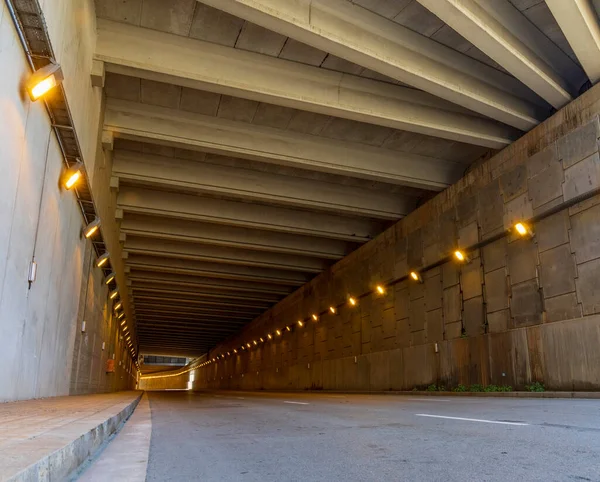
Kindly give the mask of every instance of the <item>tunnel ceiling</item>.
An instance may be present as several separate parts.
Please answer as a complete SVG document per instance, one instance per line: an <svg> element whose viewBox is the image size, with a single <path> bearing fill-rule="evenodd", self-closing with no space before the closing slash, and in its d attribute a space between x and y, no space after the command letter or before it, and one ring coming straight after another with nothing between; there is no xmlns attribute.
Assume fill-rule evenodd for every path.
<svg viewBox="0 0 600 482"><path fill-rule="evenodd" d="M471 15L455 10L450 0L314 0L309 17L315 28L293 24L310 2L223 0L96 0L98 23L96 59L104 62L106 102L103 139L111 138L116 203L140 350L146 353L199 355L232 334L315 276L458 179L473 162L497 152L577 95L593 73L587 64L582 65L567 38L555 20L548 0L476 0L464 3L472 8ZM497 36L476 33L482 25Z"/></svg>

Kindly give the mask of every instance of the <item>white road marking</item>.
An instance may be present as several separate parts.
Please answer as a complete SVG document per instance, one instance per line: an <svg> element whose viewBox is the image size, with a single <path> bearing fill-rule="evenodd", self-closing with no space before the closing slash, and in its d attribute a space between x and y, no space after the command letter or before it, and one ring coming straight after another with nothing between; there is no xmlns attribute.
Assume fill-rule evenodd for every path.
<svg viewBox="0 0 600 482"><path fill-rule="evenodd" d="M307 405L310 403L304 402L287 401L285 401L282 403L293 404L303 405Z"/></svg>
<svg viewBox="0 0 600 482"><path fill-rule="evenodd" d="M455 420L476 422L496 424L512 425L517 426L528 426L528 423L514 422L509 422L489 420L458 417L445 416L428 414L415 414L416 416L425 417L446 419Z"/></svg>
<svg viewBox="0 0 600 482"><path fill-rule="evenodd" d="M240 400L244 400L246 398L244 397L235 397Z"/></svg>
<svg viewBox="0 0 600 482"><path fill-rule="evenodd" d="M427 398L412 398L412 397L407 400L414 401L418 401L437 402L448 402L451 401L447 399Z"/></svg>

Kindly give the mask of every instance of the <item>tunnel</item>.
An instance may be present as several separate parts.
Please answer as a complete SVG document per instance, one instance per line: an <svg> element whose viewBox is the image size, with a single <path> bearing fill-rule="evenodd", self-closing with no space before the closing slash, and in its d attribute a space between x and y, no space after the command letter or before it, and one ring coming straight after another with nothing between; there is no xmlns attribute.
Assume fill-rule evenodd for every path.
<svg viewBox="0 0 600 482"><path fill-rule="evenodd" d="M0 436L0 480L482 480L597 479L600 467L590 454L599 451L597 414L600 383L600 1L591 0L3 0L0 12ZM478 449L500 468L496 472L476 462Z"/></svg>

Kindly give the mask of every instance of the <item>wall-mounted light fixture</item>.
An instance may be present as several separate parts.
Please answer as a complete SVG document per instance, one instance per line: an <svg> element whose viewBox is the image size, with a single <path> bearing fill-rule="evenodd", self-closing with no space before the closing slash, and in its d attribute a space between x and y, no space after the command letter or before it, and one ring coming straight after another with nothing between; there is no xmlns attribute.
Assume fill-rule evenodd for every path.
<svg viewBox="0 0 600 482"><path fill-rule="evenodd" d="M385 293L385 289L383 285L377 285L376 288L377 293L381 295L384 295Z"/></svg>
<svg viewBox="0 0 600 482"><path fill-rule="evenodd" d="M122 302L119 301L114 307L113 309L116 311L122 308Z"/></svg>
<svg viewBox="0 0 600 482"><path fill-rule="evenodd" d="M83 163L80 161L78 161L65 171L62 176L62 184L65 189L69 190L73 188L78 182L81 178L83 174Z"/></svg>
<svg viewBox="0 0 600 482"><path fill-rule="evenodd" d="M99 218L95 218L92 222L87 225L83 230L83 234L85 238L89 238L99 231L100 225L101 223Z"/></svg>
<svg viewBox="0 0 600 482"><path fill-rule="evenodd" d="M111 300L115 299L118 295L120 290L116 289L112 291L111 291L109 295L109 297Z"/></svg>
<svg viewBox="0 0 600 482"><path fill-rule="evenodd" d="M353 297L349 297L348 301L351 306L356 306L357 304L357 300Z"/></svg>
<svg viewBox="0 0 600 482"><path fill-rule="evenodd" d="M304 325L303 321L302 320L298 320L298 326L303 327Z"/></svg>
<svg viewBox="0 0 600 482"><path fill-rule="evenodd" d="M410 274L410 278L415 281L422 283L422 279L421 274L415 271L411 271Z"/></svg>
<svg viewBox="0 0 600 482"><path fill-rule="evenodd" d="M519 222L514 225L514 231L516 231L520 236L524 237L533 235L533 233L530 227L526 224L522 222Z"/></svg>
<svg viewBox="0 0 600 482"><path fill-rule="evenodd" d="M462 263L465 263L469 261L469 259L468 257L463 251L459 250L455 250L454 252L454 256L456 260Z"/></svg>
<svg viewBox="0 0 600 482"><path fill-rule="evenodd" d="M336 312L336 308L334 306L330 306L329 309L330 313L335 314Z"/></svg>
<svg viewBox="0 0 600 482"><path fill-rule="evenodd" d="M318 321L318 315L316 314L312 314L312 318L314 321Z"/></svg>
<svg viewBox="0 0 600 482"><path fill-rule="evenodd" d="M108 261L110 256L108 252L106 252L98 258L96 264L97 267L101 267L105 265Z"/></svg>
<svg viewBox="0 0 600 482"><path fill-rule="evenodd" d="M26 89L32 102L36 101L49 91L61 83L64 78L60 65L56 63L51 63L46 66L34 72L27 82L26 85Z"/></svg>
<svg viewBox="0 0 600 482"><path fill-rule="evenodd" d="M116 277L116 273L115 272L111 272L106 278L105 280L105 284L107 285L114 281Z"/></svg>

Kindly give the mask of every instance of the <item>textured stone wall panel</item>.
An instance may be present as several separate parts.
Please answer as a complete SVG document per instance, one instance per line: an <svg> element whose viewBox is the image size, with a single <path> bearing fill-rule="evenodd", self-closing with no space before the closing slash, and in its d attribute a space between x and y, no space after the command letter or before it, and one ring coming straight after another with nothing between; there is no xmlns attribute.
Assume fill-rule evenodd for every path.
<svg viewBox="0 0 600 482"><path fill-rule="evenodd" d="M571 221L572 229L570 234L572 251L575 253L577 263L584 263L600 257L600 205L596 205L571 217Z"/></svg>
<svg viewBox="0 0 600 482"><path fill-rule="evenodd" d="M543 289L544 297L548 298L575 291L575 285L576 269L574 260L568 245L563 245L546 251L540 255L541 273L541 285Z"/></svg>
<svg viewBox="0 0 600 482"><path fill-rule="evenodd" d="M465 332L467 336L474 336L485 332L485 319L484 312L483 297L479 297L464 301L463 308L463 324Z"/></svg>
<svg viewBox="0 0 600 482"><path fill-rule="evenodd" d="M564 173L565 179L563 186L563 193L565 201L572 199L589 191L600 188L600 157L598 152L577 163L566 169Z"/></svg>
<svg viewBox="0 0 600 482"><path fill-rule="evenodd" d="M486 274L485 277L486 309L487 313L489 313L508 308L508 291L506 270L502 268Z"/></svg>
<svg viewBox="0 0 600 482"><path fill-rule="evenodd" d="M485 246L482 250L484 271L487 273L506 266L507 252L507 242L506 238L504 238Z"/></svg>
<svg viewBox="0 0 600 482"><path fill-rule="evenodd" d="M588 157L598 150L598 139L600 132L598 116L593 121L572 131L558 140L558 152L559 158L562 162L565 169Z"/></svg>
<svg viewBox="0 0 600 482"><path fill-rule="evenodd" d="M443 311L445 322L448 323L456 322L461 320L462 304L462 298L459 284L454 286L443 291Z"/></svg>
<svg viewBox="0 0 600 482"><path fill-rule="evenodd" d="M542 320L542 305L539 287L537 280L533 279L512 286L511 290L512 292L510 308L511 308L511 314L514 320L514 326L517 327L527 326L540 323Z"/></svg>
<svg viewBox="0 0 600 482"><path fill-rule="evenodd" d="M578 298L582 305L584 315L588 315L600 313L600 259L597 259L578 265L578 278L576 282Z"/></svg>
<svg viewBox="0 0 600 482"><path fill-rule="evenodd" d="M539 207L553 200L562 196L562 186L564 178L563 170L560 163L556 162L529 180L529 193L532 205L534 209Z"/></svg>
<svg viewBox="0 0 600 482"><path fill-rule="evenodd" d="M498 181L495 182L480 191L478 196L479 210L479 218L482 234L488 233L498 228L502 227L503 221L503 213L504 205Z"/></svg>
<svg viewBox="0 0 600 482"><path fill-rule="evenodd" d="M509 310L506 309L487 314L487 321L488 329L489 333L497 333L504 332L509 328L510 315Z"/></svg>
<svg viewBox="0 0 600 482"><path fill-rule="evenodd" d="M545 299L546 322L554 322L582 317L582 308L577 299L576 293L567 293L567 294Z"/></svg>
<svg viewBox="0 0 600 482"><path fill-rule="evenodd" d="M556 143L553 143L540 151L530 156L527 162L528 177L532 178L551 166L556 163L560 164L558 156L558 151Z"/></svg>
<svg viewBox="0 0 600 482"><path fill-rule="evenodd" d="M567 211L562 211L538 222L535 227L536 239L538 245L538 249L540 253L558 246L569 242L569 235L570 223L569 216Z"/></svg>
<svg viewBox="0 0 600 482"><path fill-rule="evenodd" d="M431 343L432 342L442 341L444 338L444 326L442 313L442 309L438 309L436 310L427 312L426 315L427 342Z"/></svg>
<svg viewBox="0 0 600 482"><path fill-rule="evenodd" d="M527 165L521 165L503 174L499 177L500 189L503 199L505 203L527 192Z"/></svg>
<svg viewBox="0 0 600 482"><path fill-rule="evenodd" d="M538 258L537 248L533 241L528 239L518 239L508 245L508 266L511 284L514 285L534 278L538 275L536 268L539 263Z"/></svg>
<svg viewBox="0 0 600 482"><path fill-rule="evenodd" d="M426 311L429 311L443 307L442 306L442 289L441 274L426 278L424 283L425 285L425 307Z"/></svg>
<svg viewBox="0 0 600 482"><path fill-rule="evenodd" d="M464 299L466 300L483 295L482 294L482 285L483 281L479 259L476 259L462 266L461 271L461 287Z"/></svg>

